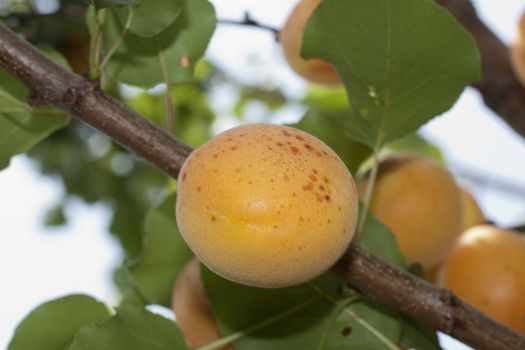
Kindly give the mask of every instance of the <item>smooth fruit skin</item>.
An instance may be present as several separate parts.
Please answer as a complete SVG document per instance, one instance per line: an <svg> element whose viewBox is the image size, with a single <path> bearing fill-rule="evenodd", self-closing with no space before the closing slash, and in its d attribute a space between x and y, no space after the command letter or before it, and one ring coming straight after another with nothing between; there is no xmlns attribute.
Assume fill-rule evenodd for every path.
<svg viewBox="0 0 525 350"><path fill-rule="evenodd" d="M181 271L176 281L172 301L172 308L176 316L176 321L184 336L185 341L189 348L194 349L208 344L222 338L217 325L210 302L205 292L200 274L200 263L198 259L192 258ZM235 349L231 346L225 346L218 349L229 350Z"/></svg>
<svg viewBox="0 0 525 350"><path fill-rule="evenodd" d="M490 225L481 225L468 230L460 237L439 271L437 281L440 286L451 289L458 296L521 335L525 334L525 240L515 231L501 229Z"/></svg>
<svg viewBox="0 0 525 350"><path fill-rule="evenodd" d="M370 210L381 221L391 229L409 263L420 263L425 270L431 269L443 259L461 231L462 216L461 199L459 191L451 174L439 164L433 160L420 155L403 153L390 156L382 160L379 165L377 178L370 204ZM358 184L359 196L363 200L368 182L368 174Z"/></svg>
<svg viewBox="0 0 525 350"><path fill-rule="evenodd" d="M235 282L252 286L272 288L289 286L305 282L318 276L332 266L344 253L353 237L357 215L357 194L352 176L342 161L326 144L309 134L289 127L267 124L252 124L231 129L219 135L193 152L182 167L177 186L177 223L184 239L200 260L216 273Z"/></svg>
<svg viewBox="0 0 525 350"><path fill-rule="evenodd" d="M279 33L279 41L282 47L285 59L293 70L299 75L308 80L317 83L332 85L338 84L342 81L332 65L325 61L320 59L305 59L301 57L301 48L305 26L310 16L321 0L301 0L292 11L287 20L284 27Z"/></svg>
<svg viewBox="0 0 525 350"><path fill-rule="evenodd" d="M470 228L481 224L485 222L485 217L481 209L476 200L471 193L466 190L462 188L460 191L461 193L462 205L463 209L462 232Z"/></svg>

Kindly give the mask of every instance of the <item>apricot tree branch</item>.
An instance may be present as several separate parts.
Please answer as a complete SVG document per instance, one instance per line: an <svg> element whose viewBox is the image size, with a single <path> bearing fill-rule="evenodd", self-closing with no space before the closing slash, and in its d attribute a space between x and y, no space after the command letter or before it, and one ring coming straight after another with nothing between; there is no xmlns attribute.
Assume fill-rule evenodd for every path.
<svg viewBox="0 0 525 350"><path fill-rule="evenodd" d="M125 147L145 159L171 176L176 179L184 161L191 151L190 147L174 139L120 102L101 91L97 84L67 71L50 60L43 54L0 24L0 65L28 86L34 96L33 103L51 103L108 135ZM348 265L347 281L370 297L390 305L397 309L478 349L525 349L525 338L521 337L474 309L455 297L448 291L436 287L391 266L356 246L352 245L347 253Z"/></svg>
<svg viewBox="0 0 525 350"><path fill-rule="evenodd" d="M521 136L525 138L525 88L518 80L511 66L508 47L488 28L478 16L474 7L470 0L434 0L449 10L456 18L474 37L481 54L482 72L481 80L473 84L474 88L478 90L482 96L486 105L490 108Z"/></svg>

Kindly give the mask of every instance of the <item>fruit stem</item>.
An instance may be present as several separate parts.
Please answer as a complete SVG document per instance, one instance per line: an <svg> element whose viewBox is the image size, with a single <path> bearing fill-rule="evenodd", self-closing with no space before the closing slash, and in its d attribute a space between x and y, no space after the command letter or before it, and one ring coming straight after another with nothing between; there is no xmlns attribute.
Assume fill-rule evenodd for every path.
<svg viewBox="0 0 525 350"><path fill-rule="evenodd" d="M381 138L378 138L378 142L374 148L372 156L372 166L366 189L365 195L363 203L362 210L359 217L358 226L356 234L353 240L355 243L359 243L361 237L364 229L367 216L370 204L373 191L377 177L379 161L379 153L381 149L382 145Z"/></svg>
<svg viewBox="0 0 525 350"><path fill-rule="evenodd" d="M100 75L99 61L102 41L102 37L103 25L105 17L105 9L97 10L93 0L92 5L95 12L93 18L94 18L94 22L92 26L93 30L93 33L91 33L90 47L89 62L89 76L91 80L95 80L99 79Z"/></svg>
<svg viewBox="0 0 525 350"><path fill-rule="evenodd" d="M122 31L119 35L119 36L102 60L100 64L99 70L102 71L109 60L120 46L124 38L124 37L131 25L132 20L133 16L133 7L129 7L129 10L127 19L124 27Z"/></svg>
<svg viewBox="0 0 525 350"><path fill-rule="evenodd" d="M166 120L168 133L173 136L174 134L174 111L172 95L172 88L167 65L164 54L158 45L157 46L158 56L160 65L162 72L163 78L166 85L165 100Z"/></svg>

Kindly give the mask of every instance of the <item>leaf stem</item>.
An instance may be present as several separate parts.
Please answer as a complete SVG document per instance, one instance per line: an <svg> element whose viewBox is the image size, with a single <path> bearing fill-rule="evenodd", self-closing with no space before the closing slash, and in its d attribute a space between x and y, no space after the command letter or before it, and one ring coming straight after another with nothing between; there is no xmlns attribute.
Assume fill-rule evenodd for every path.
<svg viewBox="0 0 525 350"><path fill-rule="evenodd" d="M95 6L94 1L91 2L95 12L94 16L93 31L91 34L90 48L89 63L90 70L89 75L90 79L95 80L99 79L100 75L100 71L99 64L102 41L103 24L105 19L105 9L97 10Z"/></svg>
<svg viewBox="0 0 525 350"><path fill-rule="evenodd" d="M128 10L129 8L128 16L124 27L122 31L119 35L119 36L102 60L100 64L99 70L102 71L109 60L120 46L124 38L124 37L131 26L133 15L133 7L129 7Z"/></svg>
<svg viewBox="0 0 525 350"><path fill-rule="evenodd" d="M368 331L380 341L386 345L386 347L392 350L399 350L396 344L382 334L379 330L375 329L373 325L369 323L347 307L342 310L347 314L364 328ZM323 292L318 286L313 283L309 283L309 286L315 291L321 295L326 299L330 301L335 304L338 304L338 301L333 297ZM354 302L361 297L360 295L349 298Z"/></svg>
<svg viewBox="0 0 525 350"><path fill-rule="evenodd" d="M222 346L237 340L249 334L265 327L271 324L281 320L303 309L314 302L322 297L322 295L316 294L302 302L295 305L279 313L256 324L242 331L234 333L217 341L211 343L202 347L197 348L196 350L209 350L216 349Z"/></svg>
<svg viewBox="0 0 525 350"><path fill-rule="evenodd" d="M361 237L364 229L373 191L377 177L379 161L379 153L382 147L381 137L379 137L377 142L374 148L372 156L372 167L370 171L370 175L368 179L362 210L359 219L358 226L356 234L354 238L354 242L359 243Z"/></svg>
<svg viewBox="0 0 525 350"><path fill-rule="evenodd" d="M360 298L362 296L357 295L349 297L339 302L327 323L321 336L316 350L324 350L326 342L328 338L329 332L331 328L336 321L341 312L349 305Z"/></svg>
<svg viewBox="0 0 525 350"><path fill-rule="evenodd" d="M171 83L167 66L165 58L163 53L158 46L158 53L159 61L162 72L163 78L166 85L166 93L165 97L166 115L167 129L169 134L172 135L174 134L174 111L172 95L172 90Z"/></svg>

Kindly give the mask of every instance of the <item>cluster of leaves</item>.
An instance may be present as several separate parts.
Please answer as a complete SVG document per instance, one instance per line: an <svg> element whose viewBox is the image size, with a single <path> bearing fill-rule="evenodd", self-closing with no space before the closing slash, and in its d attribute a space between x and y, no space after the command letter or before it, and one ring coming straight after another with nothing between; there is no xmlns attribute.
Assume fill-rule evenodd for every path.
<svg viewBox="0 0 525 350"><path fill-rule="evenodd" d="M142 224L143 213L169 191L170 185L165 176L82 124L69 121L68 117L53 108L31 108L25 102L29 90L0 70L0 166L5 167L13 155L29 151L43 173L62 178L68 196L79 196L90 203L103 200L111 204L114 212L111 230L119 238L127 258L114 277L121 290L120 306L113 309L88 296L78 295L68 296L43 304L28 315L19 325L8 350L55 349L187 349L175 323L145 309L150 304L170 306L173 285L181 269L193 255L179 234L174 217L175 194L167 195L161 204L148 211ZM436 150L412 133L421 125L449 108L466 85L478 77L479 60L473 40L447 12L429 0L324 0L315 12L306 29L303 50L305 56L323 58L333 63L343 78L345 90L312 90L302 102L309 110L295 126L319 137L335 150L354 174L368 157L387 146L395 150L417 148L436 156ZM146 88L166 82L174 113L175 135L195 147L211 137L211 126L215 118L205 98L222 73L205 63L195 72L197 61L202 57L216 25L215 11L207 0L93 0L86 13L92 47L103 59L89 62L92 73L99 70L106 90L163 128L167 124L164 93L146 91L132 97L123 94L117 82ZM284 289L268 290L236 285L204 269L202 276L222 333L239 349L296 348L339 349L354 347L360 349L439 348L435 333L392 309L366 298L346 284L339 273L332 271L309 283ZM408 268L391 233L372 217L368 216L362 238L363 247L402 269ZM236 108L238 113L249 100L261 101L273 109L286 104L286 96L278 90L242 87ZM67 202L67 197L50 211L50 223L58 224L63 220L62 209Z"/></svg>

